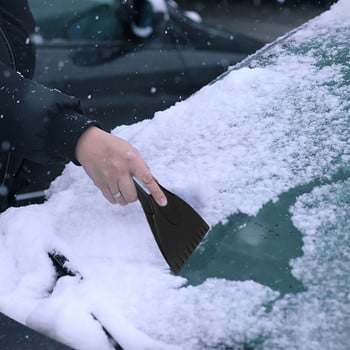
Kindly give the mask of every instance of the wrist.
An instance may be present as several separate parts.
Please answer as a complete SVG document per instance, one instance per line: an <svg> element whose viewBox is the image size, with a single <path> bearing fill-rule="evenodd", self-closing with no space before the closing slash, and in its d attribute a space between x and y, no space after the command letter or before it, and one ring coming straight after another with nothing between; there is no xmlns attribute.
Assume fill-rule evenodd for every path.
<svg viewBox="0 0 350 350"><path fill-rule="evenodd" d="M88 153L91 152L91 149L94 149L94 145L101 136L102 133L106 133L104 131L95 126L91 126L82 133L77 142L75 150L75 156L77 161L81 164L83 164L86 158Z"/></svg>

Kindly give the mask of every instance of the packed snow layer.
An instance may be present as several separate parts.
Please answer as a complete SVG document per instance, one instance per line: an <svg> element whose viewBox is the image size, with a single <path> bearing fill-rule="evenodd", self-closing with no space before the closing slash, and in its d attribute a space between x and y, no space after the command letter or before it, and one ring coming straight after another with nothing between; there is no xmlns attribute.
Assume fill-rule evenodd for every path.
<svg viewBox="0 0 350 350"><path fill-rule="evenodd" d="M304 241L303 256L292 261L293 273L307 287L305 292L284 295L253 281L231 281L212 278L197 286L188 286L185 279L170 273L157 247L138 203L123 207L108 204L81 168L70 164L62 176L51 185L49 200L44 204L8 210L0 216L0 310L79 349L111 349L101 328L91 315L96 315L125 349L193 349L242 347L243 342L263 349L334 349L347 349L350 324L349 313L349 201L344 193L349 191L349 181L317 188L299 198L291 210L296 227L302 232ZM262 51L261 56L248 59L245 67L231 70L221 79L202 89L187 100L155 116L152 120L115 129L114 133L125 138L138 147L161 184L183 197L213 226L234 213L257 214L263 205L291 189L320 177L329 182L336 173L349 169L349 77L350 2L340 0L331 10L305 25L302 29ZM55 286L55 271L46 253L54 249L65 254L85 278L64 276Z"/></svg>

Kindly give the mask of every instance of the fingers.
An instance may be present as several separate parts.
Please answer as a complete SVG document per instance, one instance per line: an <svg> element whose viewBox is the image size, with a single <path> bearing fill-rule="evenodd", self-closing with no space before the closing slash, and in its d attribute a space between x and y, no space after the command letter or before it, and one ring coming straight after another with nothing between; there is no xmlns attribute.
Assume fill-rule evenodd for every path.
<svg viewBox="0 0 350 350"><path fill-rule="evenodd" d="M165 195L159 186L157 182L150 172L148 172L136 178L141 179L141 181L146 187L150 192L150 193L157 203L161 206L166 206L167 204L167 199Z"/></svg>
<svg viewBox="0 0 350 350"><path fill-rule="evenodd" d="M129 151L127 156L131 166L132 175L133 175L143 183L150 192L150 193L158 204L161 206L167 206L167 199L165 195L159 186L157 182L153 176L148 166L138 151L134 149L130 153ZM133 186L135 189L134 183Z"/></svg>
<svg viewBox="0 0 350 350"><path fill-rule="evenodd" d="M123 176L119 181L120 190L122 194L124 199L125 199L126 203L131 203L136 201L137 199L137 194L135 186L131 177L129 176Z"/></svg>
<svg viewBox="0 0 350 350"><path fill-rule="evenodd" d="M124 205L125 200L122 195L121 192L115 189L111 189L110 186L96 184L96 185L100 190L106 199L112 204L119 204Z"/></svg>
<svg viewBox="0 0 350 350"><path fill-rule="evenodd" d="M126 205L126 204L134 202L137 200L137 194L135 186L131 177L129 174L125 174L119 178L115 178L108 187L111 195L113 199L112 202L114 204ZM114 185L118 182L118 186Z"/></svg>
<svg viewBox="0 0 350 350"><path fill-rule="evenodd" d="M105 191L102 191L105 197L113 204L118 204L123 206L128 204L137 199L137 197L133 199L128 193L125 197L125 190L121 190L122 186L120 186L120 189L112 185L111 186L107 186L106 196L104 192ZM126 198L131 198L131 200L127 200Z"/></svg>
<svg viewBox="0 0 350 350"><path fill-rule="evenodd" d="M108 187L105 197L113 204L125 205L129 203L135 202L137 199L137 193L134 182L130 176L125 176L119 180L119 189L112 185ZM147 188L153 197L160 206L167 206L167 201L166 197L160 188L157 182L154 178L151 173L147 173L142 178L142 182Z"/></svg>
<svg viewBox="0 0 350 350"><path fill-rule="evenodd" d="M131 177L125 177L119 181L120 186L120 190L107 190L106 194L102 191L105 196L112 204L116 204L125 205L133 202L137 200L137 194L136 190L135 185ZM150 180L148 175L142 178L145 179L141 182L146 186L150 193L156 201L160 206L167 206L167 201L166 197L160 188L158 184L151 174Z"/></svg>
<svg viewBox="0 0 350 350"><path fill-rule="evenodd" d="M113 200L113 204L127 205L127 202L124 197L121 191L117 190L111 190L110 193L112 194Z"/></svg>

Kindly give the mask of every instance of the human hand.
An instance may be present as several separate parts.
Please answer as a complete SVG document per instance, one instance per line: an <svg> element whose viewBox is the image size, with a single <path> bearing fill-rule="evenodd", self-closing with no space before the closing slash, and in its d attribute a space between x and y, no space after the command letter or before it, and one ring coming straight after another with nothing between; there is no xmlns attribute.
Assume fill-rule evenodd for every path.
<svg viewBox="0 0 350 350"><path fill-rule="evenodd" d="M80 163L84 169L109 202L116 204L126 205L137 200L137 192L132 177L134 176L142 182L148 189L153 197L159 205L164 206L167 204L167 199L154 178L148 166L137 149L121 138L112 135L96 127L90 127L81 135L77 143L76 150L76 158Z"/></svg>

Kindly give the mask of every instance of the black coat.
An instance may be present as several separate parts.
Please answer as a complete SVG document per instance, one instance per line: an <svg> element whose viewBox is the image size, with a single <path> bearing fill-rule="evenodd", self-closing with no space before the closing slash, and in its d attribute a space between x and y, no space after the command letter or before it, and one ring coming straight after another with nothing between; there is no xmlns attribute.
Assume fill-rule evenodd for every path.
<svg viewBox="0 0 350 350"><path fill-rule="evenodd" d="M98 123L87 118L83 115L79 101L56 90L47 88L31 80L33 75L35 60L35 51L28 34L34 30L34 22L27 4L27 0L18 0L14 1L0 0L0 211L5 209L12 204L15 192L21 185L15 180L21 178L21 172L25 162L31 162L42 165L58 162L63 163L75 160L75 146L80 135L89 127Z"/></svg>

